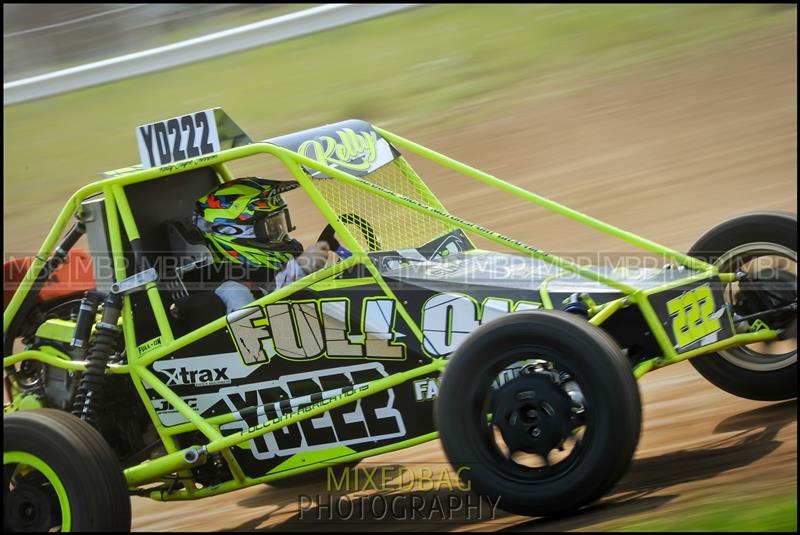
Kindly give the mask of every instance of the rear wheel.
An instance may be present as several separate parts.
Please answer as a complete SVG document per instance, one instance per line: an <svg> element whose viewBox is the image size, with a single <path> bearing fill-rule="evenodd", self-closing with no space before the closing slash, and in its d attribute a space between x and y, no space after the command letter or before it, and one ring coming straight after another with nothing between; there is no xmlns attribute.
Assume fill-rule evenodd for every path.
<svg viewBox="0 0 800 535"><path fill-rule="evenodd" d="M4 531L129 531L131 523L130 499L122 468L114 453L104 439L93 427L68 413L51 409L42 409L14 413L4 417Z"/></svg>
<svg viewBox="0 0 800 535"><path fill-rule="evenodd" d="M512 314L484 325L469 336L451 358L442 378L435 416L443 447L451 464L474 490L499 500L499 508L513 513L534 516L564 514L600 498L625 472L637 445L641 427L641 409L638 388L629 364L614 340L600 329L570 314L558 311L531 311Z"/></svg>
<svg viewBox="0 0 800 535"><path fill-rule="evenodd" d="M727 286L724 293L726 301L732 304L735 316L743 317L797 303L797 221L795 215L778 213L755 213L737 217L724 222L703 235L688 253L713 264L722 272L739 272L744 274L744 278ZM797 314L796 309L763 317L763 323L771 328L783 330L778 340L733 348L689 360L696 370L717 387L737 396L750 399L769 401L790 399L797 396Z"/></svg>

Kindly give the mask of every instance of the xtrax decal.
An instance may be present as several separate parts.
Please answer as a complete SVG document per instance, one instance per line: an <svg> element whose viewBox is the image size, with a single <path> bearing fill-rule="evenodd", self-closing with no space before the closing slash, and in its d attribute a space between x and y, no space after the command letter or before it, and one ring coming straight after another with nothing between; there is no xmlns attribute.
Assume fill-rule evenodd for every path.
<svg viewBox="0 0 800 535"><path fill-rule="evenodd" d="M323 357L353 359L403 360L406 356L406 345L396 340L403 334L395 332L396 304L392 298L363 298L359 335L354 333L350 324L351 304L348 298L296 301L283 301L264 306L253 306L232 312L227 318L230 333L243 361L247 364L270 362L274 357L303 362Z"/></svg>
<svg viewBox="0 0 800 535"><path fill-rule="evenodd" d="M167 386L181 385L210 386L224 384L229 384L232 382L227 375L227 368L216 368L195 370L185 367L167 369Z"/></svg>
<svg viewBox="0 0 800 535"><path fill-rule="evenodd" d="M192 357L160 360L153 363L153 369L158 377L169 387L190 386L197 388L209 387L213 389L209 392L193 392L191 396L182 398L187 403L201 415L222 399L218 389L211 387L218 387L222 385L229 385L236 381L246 378L255 371L254 368L244 366L236 353L232 352ZM158 398L151 401L162 424L167 427L188 422L182 415L163 399ZM146 384L147 389L152 390L150 386Z"/></svg>
<svg viewBox="0 0 800 535"><path fill-rule="evenodd" d="M223 354L157 361L153 364L154 369L167 386L187 385L202 386L209 386L230 384L232 378L229 374L236 378L246 377L247 373L230 372L229 367L232 361L236 363L233 352Z"/></svg>
<svg viewBox="0 0 800 535"><path fill-rule="evenodd" d="M326 412L314 418L307 419L253 439L248 442L252 456L259 460L288 456L297 453L326 449L331 447L382 441L404 436L407 430L400 411L394 407L395 397L394 390L390 389L360 399L355 402ZM275 380L220 389L220 393L231 411L244 419L220 426L222 431L243 433L282 419L293 413L301 412L303 407L328 399L344 396L364 388L367 383L389 375L380 363L365 363L357 365L283 376ZM263 403L273 399L284 399L284 402ZM310 391L315 393L300 396L296 393Z"/></svg>
<svg viewBox="0 0 800 535"><path fill-rule="evenodd" d="M217 152L220 150L220 142L217 130L217 125L213 109L210 109L166 120L137 127L136 131L142 165L146 168L156 167L171 163Z"/></svg>
<svg viewBox="0 0 800 535"><path fill-rule="evenodd" d="M518 301L514 304L511 299L488 297L480 305L471 295L449 292L434 295L424 303L422 311L423 350L430 356L443 356L451 353L476 329L485 323L503 316L513 311L529 310L540 308L540 303L525 301Z"/></svg>

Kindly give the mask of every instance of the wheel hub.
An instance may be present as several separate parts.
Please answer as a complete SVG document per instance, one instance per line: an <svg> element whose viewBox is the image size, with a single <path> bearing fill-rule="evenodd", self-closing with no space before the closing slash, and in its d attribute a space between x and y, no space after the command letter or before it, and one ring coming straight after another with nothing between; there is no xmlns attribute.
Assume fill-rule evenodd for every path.
<svg viewBox="0 0 800 535"><path fill-rule="evenodd" d="M48 531L53 527L60 524L60 508L55 490L50 485L46 486L23 481L16 483L13 489L6 494L4 506L5 524L13 531Z"/></svg>
<svg viewBox="0 0 800 535"><path fill-rule="evenodd" d="M564 440L570 436L573 427L571 417L571 400L565 391L552 381L550 377L544 374L533 373L519 376L496 391L493 400L493 411L492 424L498 427L507 446L512 454L518 451L535 454L545 458L553 449L560 448Z"/></svg>
<svg viewBox="0 0 800 535"><path fill-rule="evenodd" d="M739 284L739 290L734 305L734 309L740 316L744 316L782 307L796 301L796 278L790 273L781 269L765 269L753 274L748 274ZM795 312L788 311L774 314L766 321L775 328L785 328L797 317Z"/></svg>

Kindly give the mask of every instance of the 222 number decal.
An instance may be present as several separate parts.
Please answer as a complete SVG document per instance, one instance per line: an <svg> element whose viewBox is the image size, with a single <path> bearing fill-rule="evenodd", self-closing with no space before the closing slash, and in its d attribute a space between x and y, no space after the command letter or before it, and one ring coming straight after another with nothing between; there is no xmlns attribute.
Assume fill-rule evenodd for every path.
<svg viewBox="0 0 800 535"><path fill-rule="evenodd" d="M142 164L146 168L163 165L220 151L220 144L213 110L203 111L137 127L137 136Z"/></svg>
<svg viewBox="0 0 800 535"><path fill-rule="evenodd" d="M666 303L668 312L673 319L672 324L673 333L678 346L684 347L708 335L721 329L720 319L712 316L716 310L710 284L705 284L687 291Z"/></svg>

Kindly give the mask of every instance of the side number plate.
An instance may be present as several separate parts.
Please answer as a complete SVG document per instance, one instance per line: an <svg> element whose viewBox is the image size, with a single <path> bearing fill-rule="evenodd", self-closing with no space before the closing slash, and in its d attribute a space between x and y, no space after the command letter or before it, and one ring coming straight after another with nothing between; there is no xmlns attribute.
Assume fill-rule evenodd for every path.
<svg viewBox="0 0 800 535"><path fill-rule="evenodd" d="M684 347L722 329L719 317L715 315L716 309L713 295L709 284L704 284L695 288L684 292L676 298L667 301L667 310L672 318L672 332L679 347Z"/></svg>
<svg viewBox="0 0 800 535"><path fill-rule="evenodd" d="M722 285L717 281L710 281L688 287L684 287L651 296L651 301L674 345L675 350L680 353L699 348L722 340L733 335L733 330L722 295Z"/></svg>

